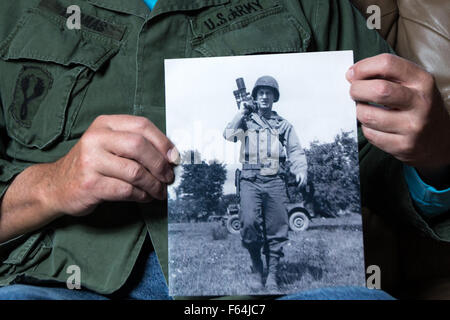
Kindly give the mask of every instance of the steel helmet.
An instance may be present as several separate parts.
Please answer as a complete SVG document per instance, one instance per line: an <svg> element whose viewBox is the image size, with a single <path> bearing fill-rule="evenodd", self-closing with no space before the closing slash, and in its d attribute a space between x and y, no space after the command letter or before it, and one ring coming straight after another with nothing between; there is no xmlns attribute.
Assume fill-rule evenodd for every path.
<svg viewBox="0 0 450 320"><path fill-rule="evenodd" d="M261 87L269 87L273 89L274 91L274 102L278 102L280 95L279 90L279 86L277 82L274 77L268 76L263 76L259 78L258 78L252 91L252 96L256 101L256 96L258 88Z"/></svg>

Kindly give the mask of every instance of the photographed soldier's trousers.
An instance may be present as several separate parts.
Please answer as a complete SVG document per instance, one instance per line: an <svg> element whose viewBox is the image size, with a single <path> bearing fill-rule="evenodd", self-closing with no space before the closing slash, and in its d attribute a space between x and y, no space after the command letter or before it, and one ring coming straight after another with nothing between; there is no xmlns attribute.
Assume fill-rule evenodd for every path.
<svg viewBox="0 0 450 320"><path fill-rule="evenodd" d="M278 175L264 176L257 174L255 170L243 170L240 182L240 202L241 212L240 216L241 224L241 235L243 246L250 250L257 250L263 248L264 254L279 258L283 256L283 245L288 239L288 218L286 204L288 201L286 185L282 178Z"/></svg>

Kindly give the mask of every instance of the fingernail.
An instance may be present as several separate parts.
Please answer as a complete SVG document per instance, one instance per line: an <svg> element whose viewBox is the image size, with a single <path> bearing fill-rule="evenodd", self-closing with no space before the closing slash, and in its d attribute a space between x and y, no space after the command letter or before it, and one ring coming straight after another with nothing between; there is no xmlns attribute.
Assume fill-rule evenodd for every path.
<svg viewBox="0 0 450 320"><path fill-rule="evenodd" d="M180 163L180 155L178 150L174 147L168 151L167 156L169 160L169 162L175 165L179 165Z"/></svg>
<svg viewBox="0 0 450 320"><path fill-rule="evenodd" d="M354 70L352 66L347 72L347 74L346 75L349 80L352 80L354 76Z"/></svg>

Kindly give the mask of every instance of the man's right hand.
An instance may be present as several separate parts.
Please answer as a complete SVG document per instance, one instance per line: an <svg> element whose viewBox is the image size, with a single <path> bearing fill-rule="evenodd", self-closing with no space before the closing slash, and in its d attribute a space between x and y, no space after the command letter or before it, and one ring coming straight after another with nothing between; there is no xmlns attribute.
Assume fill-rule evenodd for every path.
<svg viewBox="0 0 450 320"><path fill-rule="evenodd" d="M167 196L166 185L174 181L173 165L179 162L179 153L175 147L157 127L145 118L125 115L99 116L91 125L78 142L67 154L56 162L33 165L26 169L15 178L1 199L0 220L0 243L36 230L64 215L83 216L92 212L98 204L107 201L123 201L148 202L154 199L163 199Z"/></svg>
<svg viewBox="0 0 450 320"><path fill-rule="evenodd" d="M48 165L48 189L45 197L48 205L52 211L75 216L83 216L92 212L99 203L106 201L123 201L148 202L154 199L162 200L167 197L166 186L174 181L173 165L177 162L179 155L177 149L159 129L146 118L126 115L99 116L91 125L78 142L67 155L54 163Z"/></svg>
<svg viewBox="0 0 450 320"><path fill-rule="evenodd" d="M243 116L249 115L250 113L254 112L253 101L253 99L249 98L249 99L242 101L241 100L240 107L240 114Z"/></svg>

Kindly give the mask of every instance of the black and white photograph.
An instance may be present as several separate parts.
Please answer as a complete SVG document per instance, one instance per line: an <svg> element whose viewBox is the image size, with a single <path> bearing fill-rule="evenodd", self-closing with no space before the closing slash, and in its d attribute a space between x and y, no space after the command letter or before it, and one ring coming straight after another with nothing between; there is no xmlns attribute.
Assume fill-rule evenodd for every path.
<svg viewBox="0 0 450 320"><path fill-rule="evenodd" d="M350 86L344 75L353 62L353 51L182 59L165 60L167 135L180 151L182 161L176 168L176 181L168 188L169 244L169 291L172 296L271 295L286 294L318 288L358 285L365 284L359 180L356 109L349 95Z"/></svg>

